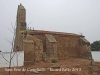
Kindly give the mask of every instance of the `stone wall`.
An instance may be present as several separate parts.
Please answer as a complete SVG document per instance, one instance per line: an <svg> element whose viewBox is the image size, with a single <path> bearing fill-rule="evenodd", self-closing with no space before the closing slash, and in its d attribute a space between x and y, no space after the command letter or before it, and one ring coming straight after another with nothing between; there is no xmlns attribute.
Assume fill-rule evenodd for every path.
<svg viewBox="0 0 100 75"><path fill-rule="evenodd" d="M55 38L54 37L54 36L46 34L46 51L47 55L49 58L49 60L58 60L57 45L57 42Z"/></svg>
<svg viewBox="0 0 100 75"><path fill-rule="evenodd" d="M91 51L89 43L84 37L84 36L76 34L71 33L57 32L49 31L33 30L27 30L26 27L26 11L24 7L20 4L18 7L17 15L17 19L16 32L14 44L14 50L12 51L22 51L26 52L23 54L25 54L24 56L25 64L30 63L35 64L33 63L38 62L44 59L43 58L43 57L47 57L49 59L66 59L71 57L75 57L91 59L92 58L91 53Z"/></svg>
<svg viewBox="0 0 100 75"><path fill-rule="evenodd" d="M19 4L21 5L18 5L17 16L17 18L16 23L17 21L16 25L17 23L16 28L16 33L14 43L14 50L12 51L23 51L23 47L22 49L23 44L22 39L23 41L23 35L21 33L22 30L26 30L26 10L23 5Z"/></svg>
<svg viewBox="0 0 100 75"><path fill-rule="evenodd" d="M81 57L80 55L81 58L92 59L91 50L90 43L88 42L87 44L87 41L82 40L81 41L79 37L79 42L80 44L79 49L80 47L80 51ZM84 37L84 39L85 39L85 38Z"/></svg>
<svg viewBox="0 0 100 75"><path fill-rule="evenodd" d="M58 55L59 59L65 59L71 57L80 57L79 47L79 43L78 38L77 36L73 36L63 35L55 35L55 37L57 41L57 45Z"/></svg>
<svg viewBox="0 0 100 75"><path fill-rule="evenodd" d="M60 34L58 35L58 34L52 34L55 38L57 40L57 52L58 52L58 57L59 59L65 59L70 57L80 57L85 55L83 55L85 53L86 47L85 47L87 45L80 47L79 36L75 36L75 35L63 35L63 34ZM38 34L39 32L38 33L36 32L35 33L33 32L35 34L34 36L36 36L39 39L43 40L43 41L45 43L46 41L44 41L46 38L45 35L44 35L45 33L42 33L40 32L40 34ZM45 45L46 47L43 48L46 48L47 46L46 45L49 43L46 43L46 45L44 44L43 45ZM81 49L83 52L81 52ZM46 33L47 34L47 33ZM49 33L48 33L49 34ZM50 35L51 35L51 34ZM83 48L82 47L83 47ZM46 50L46 49L45 49ZM90 50L90 49L89 49Z"/></svg>
<svg viewBox="0 0 100 75"><path fill-rule="evenodd" d="M60 33L60 34L57 33L57 34L55 32L54 33L49 31L49 32L44 31L44 32L42 31L42 32L39 32L39 31L33 31L33 33L34 35L33 36L36 36L38 39L41 39L43 41L43 45L45 46L43 48L44 49L44 53L46 51L46 48L47 47L46 44L48 44L48 43L45 43L46 41L45 39L46 39L45 34L53 35L55 38L57 42L57 52L58 52L58 57L59 59L66 59L66 58L70 58L71 57L87 58L88 56L86 57L86 55L88 55L90 51L91 52L90 45L87 45L87 44L83 44L83 42L80 42L80 37L86 38L84 36L81 36L81 35L71 35L66 33L66 34ZM91 56L88 57L91 58ZM92 54L90 53L90 55Z"/></svg>
<svg viewBox="0 0 100 75"><path fill-rule="evenodd" d="M42 60L44 59L42 58L43 52L43 45L41 40L37 39L37 38L30 35L28 35L24 38L23 43L23 49L25 53L23 54L25 54L24 57L25 55L24 60L26 65L28 61L29 64L29 62L33 63L33 64Z"/></svg>

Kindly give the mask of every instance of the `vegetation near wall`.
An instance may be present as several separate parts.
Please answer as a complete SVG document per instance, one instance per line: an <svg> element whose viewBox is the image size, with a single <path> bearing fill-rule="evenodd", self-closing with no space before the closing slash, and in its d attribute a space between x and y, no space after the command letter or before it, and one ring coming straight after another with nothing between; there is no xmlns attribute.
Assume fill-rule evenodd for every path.
<svg viewBox="0 0 100 75"><path fill-rule="evenodd" d="M99 41L95 41L92 43L91 44L91 51L100 51L100 39Z"/></svg>

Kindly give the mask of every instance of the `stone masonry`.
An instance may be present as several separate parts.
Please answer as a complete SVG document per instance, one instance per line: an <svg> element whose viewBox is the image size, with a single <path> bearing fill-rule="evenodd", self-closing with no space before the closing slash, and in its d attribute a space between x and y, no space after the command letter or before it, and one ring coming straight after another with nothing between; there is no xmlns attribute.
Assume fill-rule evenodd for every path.
<svg viewBox="0 0 100 75"><path fill-rule="evenodd" d="M90 43L85 38L85 36L77 34L72 33L56 32L51 31L35 30L27 29L26 22L26 10L23 5L19 4L21 5L18 5L17 16L17 18L16 33L14 46L14 50L12 51L24 51L24 60L25 64L29 63L33 64L40 61L44 61L49 62L53 60L61 60L68 59L72 57L89 59L92 59L91 52Z"/></svg>

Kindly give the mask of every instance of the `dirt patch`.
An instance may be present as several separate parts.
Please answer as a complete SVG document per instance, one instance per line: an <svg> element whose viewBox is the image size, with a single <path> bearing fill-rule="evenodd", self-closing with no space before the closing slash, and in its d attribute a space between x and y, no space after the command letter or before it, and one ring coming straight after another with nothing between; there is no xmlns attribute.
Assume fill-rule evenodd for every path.
<svg viewBox="0 0 100 75"><path fill-rule="evenodd" d="M17 68L15 67L11 68L10 75L17 75L15 74L20 75L88 75L92 72L90 71L93 71L93 75L95 75L100 74L100 65L99 67L100 63L100 62L93 62L93 67L91 68L89 68L90 61L85 59L74 58L74 60L72 57L71 59L61 60L57 61L59 62L53 63L47 63L42 61L38 63L36 63L33 65L29 65L21 67L17 67ZM10 70L7 68L1 68L0 71L0 75L8 75L8 72L10 72L6 70ZM52 68L52 66L55 67L59 67L57 68ZM26 68L26 72L25 70Z"/></svg>

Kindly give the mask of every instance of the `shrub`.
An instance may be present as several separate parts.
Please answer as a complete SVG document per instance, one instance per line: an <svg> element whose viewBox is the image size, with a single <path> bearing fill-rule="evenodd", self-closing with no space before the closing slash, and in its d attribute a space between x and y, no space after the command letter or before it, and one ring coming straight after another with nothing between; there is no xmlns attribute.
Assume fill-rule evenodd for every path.
<svg viewBox="0 0 100 75"><path fill-rule="evenodd" d="M52 63L56 63L58 61L54 59L53 58Z"/></svg>

